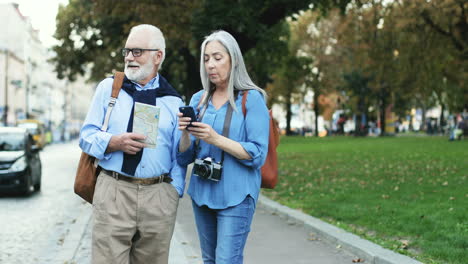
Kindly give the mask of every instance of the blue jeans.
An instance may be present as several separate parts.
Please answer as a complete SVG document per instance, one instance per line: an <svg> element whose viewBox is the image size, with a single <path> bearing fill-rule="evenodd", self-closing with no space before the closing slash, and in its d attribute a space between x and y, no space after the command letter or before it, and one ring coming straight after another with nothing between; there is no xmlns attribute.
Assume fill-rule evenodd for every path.
<svg viewBox="0 0 468 264"><path fill-rule="evenodd" d="M192 201L193 207L201 248L203 260L205 264L243 264L243 253L255 209L254 199L248 195L240 204L224 209L211 209L206 206L199 206Z"/></svg>

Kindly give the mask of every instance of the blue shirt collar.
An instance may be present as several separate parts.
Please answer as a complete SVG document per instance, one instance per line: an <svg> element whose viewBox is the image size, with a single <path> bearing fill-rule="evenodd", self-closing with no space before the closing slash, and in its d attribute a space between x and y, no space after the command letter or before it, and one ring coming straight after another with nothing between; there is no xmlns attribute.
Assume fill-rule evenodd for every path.
<svg viewBox="0 0 468 264"><path fill-rule="evenodd" d="M155 89L159 88L159 72L155 77L148 82L145 86L141 86L139 83L132 81L131 81L134 85L135 83L135 88L140 91L143 90L151 89Z"/></svg>

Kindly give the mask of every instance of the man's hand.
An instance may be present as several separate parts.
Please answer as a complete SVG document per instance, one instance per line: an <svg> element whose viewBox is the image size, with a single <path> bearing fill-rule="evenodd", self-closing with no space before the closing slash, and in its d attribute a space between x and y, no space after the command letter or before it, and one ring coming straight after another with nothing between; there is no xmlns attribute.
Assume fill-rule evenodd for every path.
<svg viewBox="0 0 468 264"><path fill-rule="evenodd" d="M134 155L147 145L141 142L145 139L144 135L136 133L125 133L118 135L113 135L111 138L107 148L106 153L118 151L122 151L128 154Z"/></svg>

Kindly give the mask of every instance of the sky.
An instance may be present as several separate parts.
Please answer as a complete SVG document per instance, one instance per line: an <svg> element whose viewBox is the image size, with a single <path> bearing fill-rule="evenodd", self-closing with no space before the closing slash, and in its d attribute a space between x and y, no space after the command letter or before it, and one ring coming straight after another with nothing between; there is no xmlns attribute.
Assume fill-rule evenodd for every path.
<svg viewBox="0 0 468 264"><path fill-rule="evenodd" d="M39 30L39 37L44 46L48 48L57 43L53 36L55 29L55 20L58 10L59 4L66 5L68 4L68 0L0 0L0 3L11 3L13 2L19 4L19 8L21 13L31 19L31 23L33 28Z"/></svg>

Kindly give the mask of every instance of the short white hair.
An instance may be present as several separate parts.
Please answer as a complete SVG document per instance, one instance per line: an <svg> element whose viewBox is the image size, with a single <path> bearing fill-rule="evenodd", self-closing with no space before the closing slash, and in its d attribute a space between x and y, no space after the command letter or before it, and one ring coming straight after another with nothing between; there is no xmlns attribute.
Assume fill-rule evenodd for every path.
<svg viewBox="0 0 468 264"><path fill-rule="evenodd" d="M204 53L207 44L212 41L217 41L222 45L223 45L230 57L231 61L230 77L229 78L228 87L229 101L234 110L236 109L235 105L234 90L257 90L262 94L266 103L267 97L266 92L255 84L253 82L247 72L242 53L238 44L234 37L229 33L222 30L218 30L206 37L201 46L200 73L203 89L207 95L212 93L213 88L205 68ZM203 104L207 102L209 96L205 96Z"/></svg>
<svg viewBox="0 0 468 264"><path fill-rule="evenodd" d="M163 34L159 28L153 25L147 24L141 24L131 28L129 35L137 31L146 31L150 33L149 35L150 37L149 43L150 47L149 48L155 49L159 49L163 53L161 62L159 66L159 69L161 69L164 60L166 55L165 48L166 48L164 35Z"/></svg>

